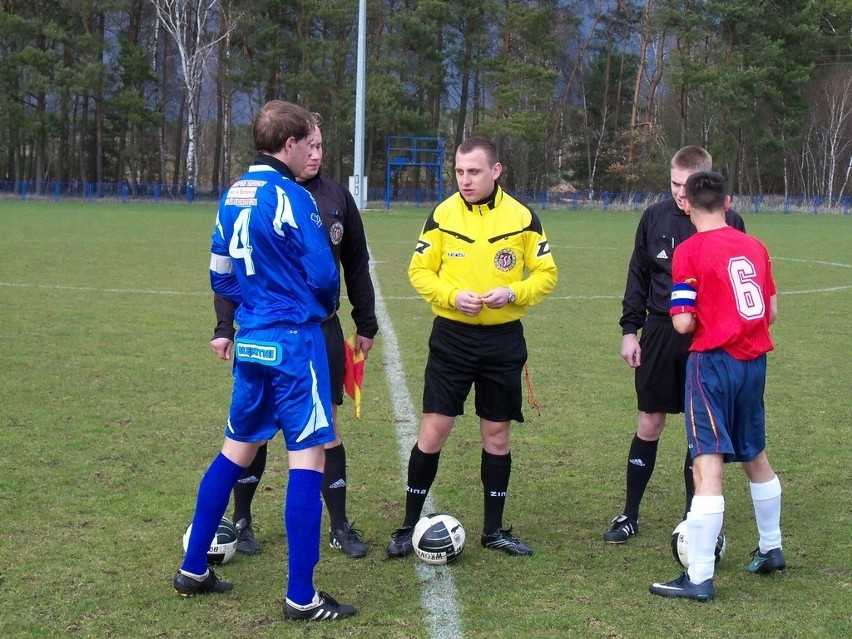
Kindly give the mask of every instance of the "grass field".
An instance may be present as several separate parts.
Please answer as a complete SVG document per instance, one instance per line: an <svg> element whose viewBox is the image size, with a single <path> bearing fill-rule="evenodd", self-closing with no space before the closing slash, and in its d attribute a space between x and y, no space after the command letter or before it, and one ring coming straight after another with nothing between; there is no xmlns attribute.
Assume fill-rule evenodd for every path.
<svg viewBox="0 0 852 639"><path fill-rule="evenodd" d="M432 499L465 523L469 543L464 555L449 569L416 569L416 559L386 560L383 545L401 519L404 487L400 446L399 389L406 388L418 412L431 312L410 287L404 272L427 209L364 213L377 280L399 351L391 354L381 332L368 361L362 420L354 420L351 402L341 408L341 426L349 457L349 514L370 545L370 555L355 562L323 545L316 585L359 607L360 615L335 625L286 623L280 614L286 571L281 506L287 470L281 440L274 442L254 515L263 554L236 558L219 572L237 586L230 595L186 600L175 596L170 583L181 558L181 533L191 517L198 480L220 445L230 390L230 365L215 358L207 346L214 323L207 271L212 207L0 201L0 307L4 308L0 421L0 487L6 500L0 532L0 637L182 637L577 638L672 637L691 633L706 639L852 637L852 492L849 467L851 410L852 217L745 214L747 229L765 242L773 256L780 301L766 395L769 455L784 487L782 522L788 571L768 578L753 577L744 569L757 542L747 485L741 470L729 466L726 485L728 554L716 573L717 599L708 604L660 599L647 594L649 582L677 575L668 540L683 508L681 469L684 446L681 417L673 417L662 439L657 469L643 504L641 535L620 548L602 543L602 532L622 503L625 454L636 424L631 372L618 357L620 300L638 214L625 212L541 212L561 275L557 290L525 319L532 387L542 413L527 408L527 423L513 427L513 475L505 519L536 552L522 560L483 550L477 542L482 510L478 429L470 415L460 419L443 455ZM448 626L428 620L423 601L443 585L456 587L458 619ZM389 365L399 356L402 372Z"/></svg>

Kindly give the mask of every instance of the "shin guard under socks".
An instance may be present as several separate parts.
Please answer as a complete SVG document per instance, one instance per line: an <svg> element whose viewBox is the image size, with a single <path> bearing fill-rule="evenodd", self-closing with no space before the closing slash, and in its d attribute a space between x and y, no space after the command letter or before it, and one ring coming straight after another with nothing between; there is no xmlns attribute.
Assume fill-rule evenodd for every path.
<svg viewBox="0 0 852 639"><path fill-rule="evenodd" d="M430 488L433 483L437 473L440 451L428 454L421 451L415 443L410 456L408 468L408 481L406 491L406 508L403 526L414 526L419 519Z"/></svg>
<svg viewBox="0 0 852 639"><path fill-rule="evenodd" d="M638 522L639 516L639 506L654 469L657 455L658 441L646 441L634 435L629 452L626 476L626 493L624 515L633 520Z"/></svg>
<svg viewBox="0 0 852 639"><path fill-rule="evenodd" d="M287 488L284 517L288 546L288 567L287 598L292 602L299 605L306 605L312 602L316 592L313 581L314 569L319 560L322 510L321 491L322 473L305 469L290 469Z"/></svg>
<svg viewBox="0 0 852 639"><path fill-rule="evenodd" d="M346 458L343 443L339 445L325 450L325 462L322 489L322 496L329 514L331 529L341 529L347 521L346 512Z"/></svg>
<svg viewBox="0 0 852 639"><path fill-rule="evenodd" d="M511 471L511 452L504 455L494 455L486 452L483 448L481 458L481 478L483 487L484 503L484 514L483 533L492 534L502 527L503 515Z"/></svg>
<svg viewBox="0 0 852 639"><path fill-rule="evenodd" d="M220 452L208 468L200 482L197 495L197 502L192 524L192 530L181 570L197 575L204 575L207 570L207 553L213 538L227 507L232 488L243 471L242 467L231 461Z"/></svg>
<svg viewBox="0 0 852 639"><path fill-rule="evenodd" d="M258 448L254 459L241 475L233 490L234 501L233 518L234 524L244 518L250 524L252 519L251 510L252 502L265 468L267 459L267 443Z"/></svg>

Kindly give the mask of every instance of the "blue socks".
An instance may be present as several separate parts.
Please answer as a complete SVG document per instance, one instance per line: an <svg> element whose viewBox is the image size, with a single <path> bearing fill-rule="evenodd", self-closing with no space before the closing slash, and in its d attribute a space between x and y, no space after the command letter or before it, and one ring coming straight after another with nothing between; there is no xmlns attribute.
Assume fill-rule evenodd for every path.
<svg viewBox="0 0 852 639"><path fill-rule="evenodd" d="M229 501L232 488L245 469L226 458L221 451L211 464L201 480L198 491L196 507L192 525L192 530L181 570L196 575L204 575L207 570L207 553Z"/></svg>
<svg viewBox="0 0 852 639"><path fill-rule="evenodd" d="M288 568L287 597L292 603L304 606L312 602L316 592L313 581L314 569L320 558L320 544L322 509L322 502L320 496L323 477L323 473L305 469L290 469L287 489L284 519L288 542Z"/></svg>
<svg viewBox="0 0 852 639"><path fill-rule="evenodd" d="M289 473L284 519L288 542L288 569L287 598L293 603L299 605L309 605L314 599L316 592L313 582L314 569L320 558L320 544L322 509L321 492L323 473L304 469L292 469ZM207 552L220 521L226 510L232 489L244 470L220 453L214 460L202 478L199 487L191 537L181 570L196 575L204 575L207 570Z"/></svg>

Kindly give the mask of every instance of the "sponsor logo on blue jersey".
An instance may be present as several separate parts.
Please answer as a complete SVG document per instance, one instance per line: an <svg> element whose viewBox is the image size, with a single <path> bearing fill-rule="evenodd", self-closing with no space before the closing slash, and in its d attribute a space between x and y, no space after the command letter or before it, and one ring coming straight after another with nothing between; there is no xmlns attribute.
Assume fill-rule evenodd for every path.
<svg viewBox="0 0 852 639"><path fill-rule="evenodd" d="M256 341L250 342L237 340L235 345L237 358L244 361L250 361L272 366L280 364L282 360L280 345L273 343Z"/></svg>

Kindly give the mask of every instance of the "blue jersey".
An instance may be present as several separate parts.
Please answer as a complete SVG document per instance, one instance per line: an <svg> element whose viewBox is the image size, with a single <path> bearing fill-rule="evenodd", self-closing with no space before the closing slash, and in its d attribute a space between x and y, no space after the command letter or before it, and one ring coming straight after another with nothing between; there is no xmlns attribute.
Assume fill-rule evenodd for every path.
<svg viewBox="0 0 852 639"><path fill-rule="evenodd" d="M301 324L320 321L334 312L339 286L339 276L315 202L310 194L286 175L286 166L270 156L268 164L259 159L243 177L236 181L221 198L212 239L210 274L212 287L215 292L240 303L235 319L240 326L247 329L264 328L284 324Z"/></svg>

